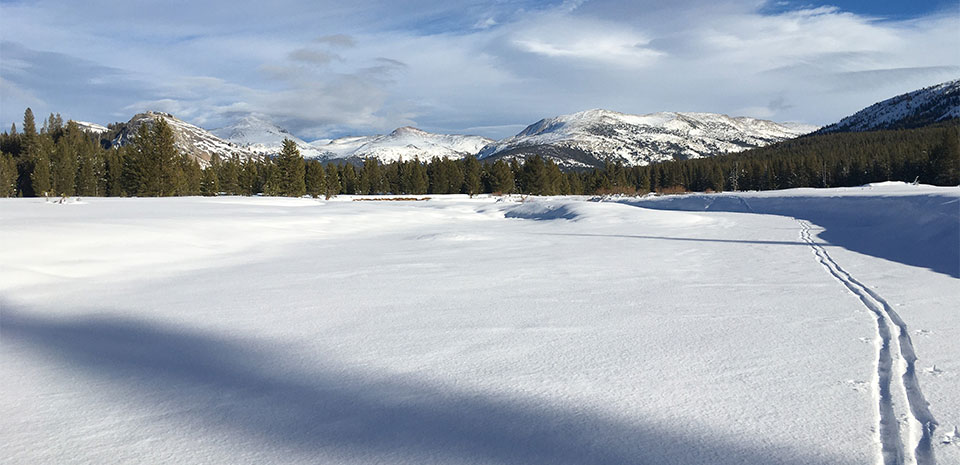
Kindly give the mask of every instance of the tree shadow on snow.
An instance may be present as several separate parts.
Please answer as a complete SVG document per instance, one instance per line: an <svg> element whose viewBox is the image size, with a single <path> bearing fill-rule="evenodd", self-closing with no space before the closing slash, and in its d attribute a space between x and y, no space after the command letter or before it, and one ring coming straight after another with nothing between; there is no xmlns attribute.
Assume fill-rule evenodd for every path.
<svg viewBox="0 0 960 465"><path fill-rule="evenodd" d="M56 319L5 309L0 324L4 343L53 355L58 362L81 369L84 376L100 383L108 381L103 393L109 397L111 386L138 393L133 402L144 406L163 400L164 411L173 411L173 417L162 416L175 427L177 419L201 424L227 435L240 435L246 441L307 454L312 452L357 457L369 456L422 463L447 463L455 461L514 464L592 464L596 465L694 463L711 464L735 463L799 465L836 463L835 459L804 444L802 450L789 444L742 444L666 429L651 421L605 417L574 405L558 408L540 405L533 399L504 399L481 393L459 392L410 377L363 374L340 362L307 373L281 369L292 354L261 346L255 341L224 338L143 321L97 317Z"/></svg>

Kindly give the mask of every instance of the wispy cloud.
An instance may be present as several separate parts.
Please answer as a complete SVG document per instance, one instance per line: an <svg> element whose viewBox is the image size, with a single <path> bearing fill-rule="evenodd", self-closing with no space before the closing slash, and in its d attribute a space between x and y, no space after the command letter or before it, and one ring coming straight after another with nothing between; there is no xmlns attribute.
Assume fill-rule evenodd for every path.
<svg viewBox="0 0 960 465"><path fill-rule="evenodd" d="M385 131L408 123L431 129L500 137L545 116L597 107L640 113L668 110L720 112L826 124L880 99L958 76L960 60L954 49L960 21L955 14L934 12L899 20L849 12L836 7L735 0L720 2L697 0L623 2L615 0L569 1L502 0L495 3L361 0L351 2L247 1L189 3L189 10L170 3L144 4L106 0L40 0L4 5L0 23L3 51L0 63L0 125L20 120L24 106L34 106L39 114L54 110L79 119L109 122L148 108L162 109L204 126L217 127L246 112L266 115L305 138ZM112 21L104 23L97 12L110 11Z"/></svg>

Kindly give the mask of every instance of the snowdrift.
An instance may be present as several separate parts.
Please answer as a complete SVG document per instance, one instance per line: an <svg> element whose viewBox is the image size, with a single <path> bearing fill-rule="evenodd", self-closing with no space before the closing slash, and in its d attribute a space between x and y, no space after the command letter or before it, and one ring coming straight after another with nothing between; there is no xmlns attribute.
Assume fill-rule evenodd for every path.
<svg viewBox="0 0 960 465"><path fill-rule="evenodd" d="M852 188L830 189L793 189L784 191L682 195L623 200L622 202L646 208L665 210L738 212L781 215L807 220L826 229L818 237L833 244L861 253L897 262L926 268L955 277L960 277L960 188L950 187L917 186L889 181Z"/></svg>

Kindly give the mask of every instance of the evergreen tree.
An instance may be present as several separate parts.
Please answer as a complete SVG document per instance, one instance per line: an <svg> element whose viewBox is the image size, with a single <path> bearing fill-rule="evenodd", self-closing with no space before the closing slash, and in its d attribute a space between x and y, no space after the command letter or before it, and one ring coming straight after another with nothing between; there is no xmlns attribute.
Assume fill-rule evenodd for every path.
<svg viewBox="0 0 960 465"><path fill-rule="evenodd" d="M355 169L353 165L349 163L343 164L340 170L342 186L342 192L349 195L358 194L358 177Z"/></svg>
<svg viewBox="0 0 960 465"><path fill-rule="evenodd" d="M950 130L944 131L942 139L938 145L931 150L929 159L930 169L929 182L938 185L946 185L955 186L960 184L960 126L956 126Z"/></svg>
<svg viewBox="0 0 960 465"><path fill-rule="evenodd" d="M360 173L359 184L360 193L370 195L383 193L383 177L378 159L371 157L364 160Z"/></svg>
<svg viewBox="0 0 960 465"><path fill-rule="evenodd" d="M72 120L67 126L68 138L75 139L73 144L76 148L76 162L75 187L77 195L88 196L100 196L105 195L105 157L101 154L102 150L96 143L77 128L77 132L73 132L76 125Z"/></svg>
<svg viewBox="0 0 960 465"><path fill-rule="evenodd" d="M491 191L495 193L510 194L514 192L515 188L515 181L513 172L508 164L504 160L500 159L493 163L490 173L491 173Z"/></svg>
<svg viewBox="0 0 960 465"><path fill-rule="evenodd" d="M240 162L238 157L235 156L231 159L222 161L218 175L218 179L220 186L220 191L230 195L234 195L241 194L240 181Z"/></svg>
<svg viewBox="0 0 960 465"><path fill-rule="evenodd" d="M41 196L48 196L52 194L52 184L51 180L52 176L49 158L45 153L39 153L33 157L33 169L30 177L31 179L33 192Z"/></svg>
<svg viewBox="0 0 960 465"><path fill-rule="evenodd" d="M36 128L34 116L32 110L28 107L25 111L24 115L23 132L23 143L26 155L30 156L34 155L37 149L36 145L37 143L36 139L38 134Z"/></svg>
<svg viewBox="0 0 960 465"><path fill-rule="evenodd" d="M56 195L73 196L75 189L77 167L78 149L84 138L82 132L76 124L71 121L65 133L59 126L56 131L62 133L56 141L56 146L51 158L52 190ZM61 123L51 115L50 124L55 125Z"/></svg>
<svg viewBox="0 0 960 465"><path fill-rule="evenodd" d="M551 188L546 169L545 161L538 154L525 160L522 166L518 182L520 185L521 192L534 195L547 195Z"/></svg>
<svg viewBox="0 0 960 465"><path fill-rule="evenodd" d="M162 118L156 118L150 128L146 123L141 125L133 142L133 150L125 175L128 179L129 186L128 191L140 196L168 196L176 194L181 173L181 167L179 162L180 154L175 145L175 140L173 132L168 123Z"/></svg>
<svg viewBox="0 0 960 465"><path fill-rule="evenodd" d="M325 185L325 198L328 199L341 193L340 175L338 165L331 165L326 166Z"/></svg>
<svg viewBox="0 0 960 465"><path fill-rule="evenodd" d="M117 197L126 195L125 187L128 182L124 177L124 156L127 152L126 150L108 149L104 154L104 182L107 196Z"/></svg>
<svg viewBox="0 0 960 465"><path fill-rule="evenodd" d="M200 181L200 194L204 196L215 196L221 189L218 177L212 167L208 167L207 169L202 170Z"/></svg>
<svg viewBox="0 0 960 465"><path fill-rule="evenodd" d="M429 185L428 170L426 165L418 159L415 159L409 162L409 194L426 194L429 189Z"/></svg>
<svg viewBox="0 0 960 465"><path fill-rule="evenodd" d="M17 163L11 155L1 152L0 153L0 197L12 197L16 195L17 175L18 177L17 167Z"/></svg>
<svg viewBox="0 0 960 465"><path fill-rule="evenodd" d="M284 139L283 143L283 147L276 161L278 172L279 182L278 191L279 195L298 197L304 196L306 192L305 179L305 163L296 144L291 139Z"/></svg>
<svg viewBox="0 0 960 465"><path fill-rule="evenodd" d="M461 189L461 193L468 194L472 197L472 196L481 192L481 166L476 157L472 155L468 155L462 160L463 170L463 183Z"/></svg>
<svg viewBox="0 0 960 465"><path fill-rule="evenodd" d="M326 194L325 181L325 174L322 164L316 160L310 160L306 165L305 185L307 194L315 198Z"/></svg>
<svg viewBox="0 0 960 465"><path fill-rule="evenodd" d="M179 168L178 170L179 178L177 184L177 195L193 196L202 194L202 170L198 162L193 158L186 155L180 155L178 159ZM219 192L218 188L215 193Z"/></svg>

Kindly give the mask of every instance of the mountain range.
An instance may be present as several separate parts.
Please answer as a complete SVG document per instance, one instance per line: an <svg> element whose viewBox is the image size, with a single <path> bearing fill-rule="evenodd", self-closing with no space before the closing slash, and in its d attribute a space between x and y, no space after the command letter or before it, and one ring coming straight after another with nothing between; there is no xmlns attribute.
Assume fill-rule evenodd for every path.
<svg viewBox="0 0 960 465"><path fill-rule="evenodd" d="M484 147L479 154L479 159L522 158L537 155L550 159L567 168L584 168L601 166L606 162L619 162L628 166L641 165L678 159L687 159L741 151L793 138L814 131L818 127L796 124L780 124L771 121L709 113L683 113L665 112L642 115L633 115L598 109L545 119L531 125L516 135Z"/></svg>
<svg viewBox="0 0 960 465"><path fill-rule="evenodd" d="M819 133L907 128L960 118L960 79L904 94L875 104L820 130L813 126L710 113L664 112L640 115L597 109L542 119L515 135L498 141L471 135L436 134L411 127L403 127L383 135L347 137L306 142L265 118L254 115L244 116L230 126L209 131L178 119L169 113L151 112L137 114L129 121L111 127L119 130L107 132L103 126L87 122L80 125L92 132L115 135L107 142L115 146L128 144L141 124L163 117L174 130L177 146L205 166L212 156L251 158L278 154L285 138L294 141L305 158L327 162L342 161L357 163L372 157L384 162L438 157L459 158L475 154L480 160L521 159L536 155L552 160L565 169L579 169L603 166L607 162L618 162L628 165L643 165L665 161L697 158L742 151L798 137L815 131Z"/></svg>

